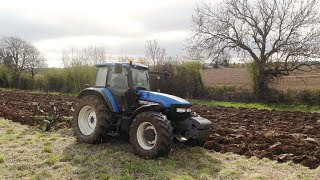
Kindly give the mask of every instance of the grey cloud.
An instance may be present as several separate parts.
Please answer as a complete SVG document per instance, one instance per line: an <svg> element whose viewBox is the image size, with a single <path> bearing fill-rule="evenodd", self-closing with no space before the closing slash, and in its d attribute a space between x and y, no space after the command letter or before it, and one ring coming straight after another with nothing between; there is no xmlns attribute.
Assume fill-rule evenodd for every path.
<svg viewBox="0 0 320 180"><path fill-rule="evenodd" d="M126 43L119 47L105 47L111 51L111 53L117 53L124 52L125 54L136 55L144 56L145 47L146 45L146 41L140 40L135 40L137 41L132 41L128 43ZM184 54L184 48L185 44L184 40L170 41L163 41L159 40L159 44L162 48L166 48L167 54L167 55L172 56L180 55Z"/></svg>
<svg viewBox="0 0 320 180"><path fill-rule="evenodd" d="M190 26L192 18L192 14L193 14L196 3L192 2L192 3L188 2L190 3L185 3L170 7L163 7L156 10L158 11L149 11L144 14L137 15L135 18L144 23L148 31L162 31L181 30L190 29Z"/></svg>
<svg viewBox="0 0 320 180"><path fill-rule="evenodd" d="M119 30L112 27L105 27L98 23L94 21L84 21L80 19L74 18L67 18L60 23L54 26L45 23L40 21L34 21L26 19L22 17L17 16L11 13L0 13L0 22L1 26L0 31L0 36L18 36L30 41L39 41L37 40L56 38L60 37L75 36L95 35L97 36L101 35L120 36L130 36L131 34L126 32L122 32Z"/></svg>
<svg viewBox="0 0 320 180"><path fill-rule="evenodd" d="M0 36L15 35L31 41L37 41L43 39L72 36L80 36L93 35L97 36L102 35L129 37L143 37L143 36L158 32L190 29L191 16L196 3L183 3L175 6L158 8L157 10L143 11L146 13L140 14L133 14L132 18L137 21L142 23L145 29L141 32L131 32L127 30L130 28L123 30L111 26L107 27L98 22L93 19L92 20L88 19L84 20L75 16L70 16L66 13L66 18L56 25L55 26L44 23L46 22L32 21L16 15L12 12L0 12L0 22L1 26L0 31Z"/></svg>
<svg viewBox="0 0 320 180"><path fill-rule="evenodd" d="M118 36L128 36L133 35L126 32L122 32L112 27L105 27L95 21L91 21L87 22L80 19L74 18L68 18L62 21L58 24L54 26L53 25L45 24L43 22L27 20L22 17L19 17L12 14L6 14L0 13L0 22L1 26L0 31L0 36L18 36L30 41L36 41L44 39L49 39L61 37L76 36L80 36L93 35L97 36L101 35ZM143 33L139 34L142 35Z"/></svg>
<svg viewBox="0 0 320 180"><path fill-rule="evenodd" d="M59 36L61 34L56 27L48 26L50 25L43 24L40 22L35 22L23 19L11 14L8 14L0 13L0 25L1 23L0 32L0 36L18 36L30 41L34 41L39 40L45 38L51 38Z"/></svg>

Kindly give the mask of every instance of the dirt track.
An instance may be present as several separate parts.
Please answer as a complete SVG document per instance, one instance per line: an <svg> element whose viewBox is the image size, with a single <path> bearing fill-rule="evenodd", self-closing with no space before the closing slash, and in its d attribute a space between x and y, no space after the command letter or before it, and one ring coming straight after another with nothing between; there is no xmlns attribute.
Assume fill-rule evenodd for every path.
<svg viewBox="0 0 320 180"><path fill-rule="evenodd" d="M291 160L296 163L300 163L305 166L312 168L318 167L320 163L320 122L316 122L320 120L320 114L312 113L274 111L266 111L251 109L242 109L202 106L198 105L194 105L192 109L202 116L211 120L214 124L212 133L208 141L206 142L205 147L216 151L227 152L232 152L248 156L256 156L260 158L268 158L277 160L283 162ZM32 124L30 117L32 115L33 109L31 102L41 102L41 106L44 111L44 114L48 113L50 109L49 102L55 102L60 109L61 114L68 115L68 107L65 102L76 102L76 97L65 96L61 95L39 94L35 94L23 92L12 92L0 91L0 116L11 120L20 122L23 124Z"/></svg>

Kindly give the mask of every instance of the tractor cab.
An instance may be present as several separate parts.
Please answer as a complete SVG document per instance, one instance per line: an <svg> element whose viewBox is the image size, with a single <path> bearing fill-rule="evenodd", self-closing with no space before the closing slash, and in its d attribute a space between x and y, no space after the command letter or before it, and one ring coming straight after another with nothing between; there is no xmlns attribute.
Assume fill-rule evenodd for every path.
<svg viewBox="0 0 320 180"><path fill-rule="evenodd" d="M96 65L99 69L96 78L95 87L107 88L111 93L114 97L115 100L118 107L118 111L123 112L130 110L130 108L135 108L137 105L135 99L137 98L136 95L137 90L145 90L150 91L150 84L149 80L148 67L142 64L133 62L122 62L118 63L109 63Z"/></svg>

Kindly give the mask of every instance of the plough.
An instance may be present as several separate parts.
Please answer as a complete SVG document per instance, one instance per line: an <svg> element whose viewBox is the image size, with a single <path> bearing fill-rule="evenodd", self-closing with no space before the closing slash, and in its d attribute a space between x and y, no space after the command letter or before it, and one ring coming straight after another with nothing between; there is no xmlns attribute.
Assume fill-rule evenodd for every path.
<svg viewBox="0 0 320 180"><path fill-rule="evenodd" d="M73 117L72 116L73 110L74 112L73 103L71 102L66 102L66 104L68 107L69 111L67 116L63 116L59 111L54 102L49 102L49 104L52 110L48 115L39 115L40 113L44 114L44 110L41 109L40 104L39 102L32 102L32 106L34 107L33 111L33 115L31 117L32 120L34 125L40 124L40 128L44 131L49 131L51 128L52 123L56 122L71 121Z"/></svg>

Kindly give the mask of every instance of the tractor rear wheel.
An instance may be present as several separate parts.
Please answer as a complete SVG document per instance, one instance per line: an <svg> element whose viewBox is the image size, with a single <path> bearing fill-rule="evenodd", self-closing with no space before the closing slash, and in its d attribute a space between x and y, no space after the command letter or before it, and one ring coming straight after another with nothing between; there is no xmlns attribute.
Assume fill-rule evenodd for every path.
<svg viewBox="0 0 320 180"><path fill-rule="evenodd" d="M130 127L130 141L135 151L140 157L144 157L153 158L166 155L170 152L174 136L173 135L173 129L169 120L163 114L156 112L144 112L137 115L133 121Z"/></svg>
<svg viewBox="0 0 320 180"><path fill-rule="evenodd" d="M111 113L107 106L103 102L100 98L92 95L88 95L90 96L85 96L81 98L79 104L76 109L75 114L73 118L73 122L74 132L76 136L79 141L92 144L105 142L107 134L107 130L109 129L111 122Z"/></svg>

